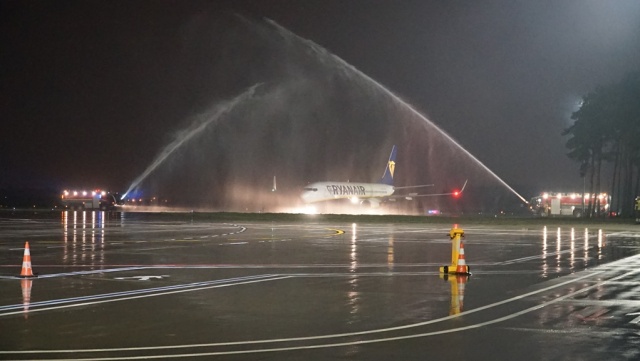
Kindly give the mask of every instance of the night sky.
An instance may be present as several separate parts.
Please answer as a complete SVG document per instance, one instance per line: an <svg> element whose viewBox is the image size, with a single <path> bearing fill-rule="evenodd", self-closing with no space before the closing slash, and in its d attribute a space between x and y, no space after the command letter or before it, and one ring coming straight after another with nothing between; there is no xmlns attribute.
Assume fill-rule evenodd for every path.
<svg viewBox="0 0 640 361"><path fill-rule="evenodd" d="M332 177L377 177L392 143L399 143L399 164L418 169L431 158L420 158L425 145L407 126L393 125L396 113L375 107L379 96L367 91L355 94L348 81L329 83L342 75L324 60L310 64L314 53L276 30L265 18L326 49L399 96L447 133L507 183L517 189L579 190L582 186L577 165L568 159L561 131L568 126L582 96L599 86L619 81L628 72L640 70L640 1L430 1L280 0L229 1L5 1L0 2L0 109L1 113L0 188L41 187L55 188L96 187L122 192L147 168L157 154L193 121L193 117L234 98L258 82L263 103L234 112L233 118L254 119L254 123L215 124L208 137L194 141L202 147L179 151L184 160L174 159L173 170L199 179L200 186L223 187L224 180L237 182L242 177L263 177L268 184L274 172L284 183L293 186ZM314 81L309 103L287 97L287 105L258 127L255 119L266 119L284 83L309 81ZM153 182L179 186L180 181L166 168ZM433 180L419 171L403 181L409 183ZM241 147L232 145L231 135L250 134ZM228 173L233 162L242 162L244 168ZM238 157L219 155L232 149ZM456 164L455 172L464 173L466 167ZM354 146L341 146L348 139L354 139ZM469 177L461 173L455 181ZM295 145L287 141L302 138Z"/></svg>

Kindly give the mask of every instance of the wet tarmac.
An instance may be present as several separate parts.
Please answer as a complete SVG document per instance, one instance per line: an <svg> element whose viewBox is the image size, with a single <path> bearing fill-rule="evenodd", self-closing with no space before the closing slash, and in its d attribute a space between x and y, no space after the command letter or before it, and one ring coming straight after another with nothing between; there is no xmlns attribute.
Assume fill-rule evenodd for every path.
<svg viewBox="0 0 640 361"><path fill-rule="evenodd" d="M473 276L442 277L437 270L451 259L450 225L427 223L372 223L320 222L311 217L303 222L216 222L137 213L69 212L35 216L26 214L0 217L0 359L134 360L138 359L311 360L603 360L640 360L640 225L614 230L571 226L459 225L464 231L465 257ZM29 240L34 279L19 279L25 242Z"/></svg>

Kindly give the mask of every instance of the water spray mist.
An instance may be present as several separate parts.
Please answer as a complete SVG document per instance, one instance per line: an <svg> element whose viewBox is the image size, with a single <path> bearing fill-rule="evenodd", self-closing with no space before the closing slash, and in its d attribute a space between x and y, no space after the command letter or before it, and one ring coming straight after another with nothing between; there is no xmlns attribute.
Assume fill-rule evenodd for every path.
<svg viewBox="0 0 640 361"><path fill-rule="evenodd" d="M432 122L419 112L412 106L403 100L381 84L359 70L336 55L329 52L319 45L310 40L302 38L273 21L269 19L265 20L274 27L283 37L296 40L307 46L313 52L323 57L334 61L336 65L345 70L350 71L370 83L374 85L385 94L402 106L408 109L447 139L479 165L483 169L487 171L492 176L520 199L525 203L529 203L518 193L504 181L444 131L438 127Z"/></svg>
<svg viewBox="0 0 640 361"><path fill-rule="evenodd" d="M236 106L253 97L255 91L262 83L257 83L230 101L221 104L217 104L213 109L203 114L199 115L189 128L183 130L177 135L176 139L162 149L151 164L147 167L143 173L134 180L122 197L123 201L130 192L134 189L145 179L177 149L201 132L209 125L216 122L224 116L232 111Z"/></svg>

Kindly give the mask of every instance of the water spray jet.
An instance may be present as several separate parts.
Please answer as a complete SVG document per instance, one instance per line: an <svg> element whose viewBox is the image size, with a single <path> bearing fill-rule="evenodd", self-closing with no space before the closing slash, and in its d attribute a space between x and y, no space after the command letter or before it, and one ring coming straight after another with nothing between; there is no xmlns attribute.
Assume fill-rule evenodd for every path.
<svg viewBox="0 0 640 361"><path fill-rule="evenodd" d="M259 83L252 86L230 101L218 104L211 110L197 117L190 127L180 132L174 141L163 148L150 165L146 168L144 172L134 180L122 197L122 200L145 179L176 150L195 136L201 132L211 124L216 122L224 116L232 111L238 105L252 98L256 90L263 83Z"/></svg>
<svg viewBox="0 0 640 361"><path fill-rule="evenodd" d="M331 53L319 45L310 40L301 37L292 32L270 19L266 19L266 22L273 26L280 35L288 39L294 39L307 46L309 50L313 53L328 59L333 60L338 67L345 71L350 71L376 87L398 104L409 110L447 139L489 174L526 204L530 203L529 202L479 160L463 147L453 138L423 115L412 106L378 82L356 68L338 56Z"/></svg>

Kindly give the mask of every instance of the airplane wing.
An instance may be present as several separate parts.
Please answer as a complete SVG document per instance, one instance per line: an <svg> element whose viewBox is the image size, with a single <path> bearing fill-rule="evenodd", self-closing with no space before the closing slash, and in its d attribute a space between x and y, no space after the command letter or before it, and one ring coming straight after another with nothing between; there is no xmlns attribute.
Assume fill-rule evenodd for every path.
<svg viewBox="0 0 640 361"><path fill-rule="evenodd" d="M398 187L394 187L394 190L401 189L419 188L422 187L431 187L435 185L433 184L425 184L427 185L422 185L408 186Z"/></svg>
<svg viewBox="0 0 640 361"><path fill-rule="evenodd" d="M431 193L423 194L413 193L394 195L389 196L386 198L392 200L399 199L405 199L410 200L417 197L426 197L441 196L445 196L449 195L458 196L462 194L467 184L468 180L465 181L461 189L446 193ZM423 187L434 186L432 185L420 185L418 186L396 187L393 189L403 189Z"/></svg>

